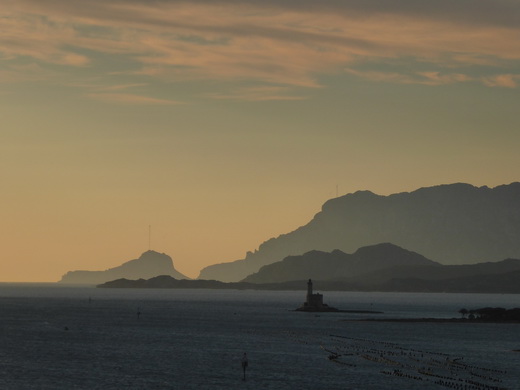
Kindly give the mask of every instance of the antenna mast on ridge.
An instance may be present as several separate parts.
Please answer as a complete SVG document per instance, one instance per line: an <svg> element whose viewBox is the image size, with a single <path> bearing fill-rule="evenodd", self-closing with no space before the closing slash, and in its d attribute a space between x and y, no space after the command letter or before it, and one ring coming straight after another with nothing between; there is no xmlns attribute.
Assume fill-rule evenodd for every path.
<svg viewBox="0 0 520 390"><path fill-rule="evenodd" d="M149 225L149 250L151 250L151 225Z"/></svg>

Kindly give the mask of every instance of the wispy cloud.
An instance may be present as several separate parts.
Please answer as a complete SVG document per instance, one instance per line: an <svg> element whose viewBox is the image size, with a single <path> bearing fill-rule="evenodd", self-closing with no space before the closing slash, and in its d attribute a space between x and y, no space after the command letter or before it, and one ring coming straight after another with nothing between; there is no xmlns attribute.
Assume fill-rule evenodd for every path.
<svg viewBox="0 0 520 390"><path fill-rule="evenodd" d="M127 104L140 104L169 106L173 105L182 104L184 103L173 100L165 99L159 99L147 96L131 94L132 93L90 93L86 96L93 99L99 100L110 103Z"/></svg>
<svg viewBox="0 0 520 390"><path fill-rule="evenodd" d="M118 91L136 88L146 87L149 84L145 83L130 83L126 84L106 85L97 80L91 81L89 82L81 82L83 83L73 82L68 84L69 86L74 87L85 89L89 89L94 91L101 92Z"/></svg>
<svg viewBox="0 0 520 390"><path fill-rule="evenodd" d="M464 74L458 73L450 73L444 74L440 72L436 71L432 71L430 72L418 72L417 74L425 79L424 83L432 85L439 85L456 83L470 81L473 79L469 76Z"/></svg>
<svg viewBox="0 0 520 390"><path fill-rule="evenodd" d="M183 102L174 100L157 98L147 95L145 90L148 85L147 83L137 83L110 85L104 85L98 81L91 80L90 82L80 83L70 83L68 86L91 91L85 94L89 98L109 103L131 105L172 105L183 104ZM136 89L142 93L131 93L127 90L134 90Z"/></svg>
<svg viewBox="0 0 520 390"><path fill-rule="evenodd" d="M125 93L88 93L87 97L98 100L111 103L123 104L138 105L173 105L182 104L182 102L171 100L165 99L161 99L140 95Z"/></svg>
<svg viewBox="0 0 520 390"><path fill-rule="evenodd" d="M245 101L269 101L278 100L282 101L299 100L305 100L307 97L292 94L290 89L286 87L267 86L257 87L241 88L225 93L208 93L204 96L214 99Z"/></svg>
<svg viewBox="0 0 520 390"><path fill-rule="evenodd" d="M275 0L260 1L246 0L185 1L103 0L0 0L0 30L0 50L6 61L25 58L47 64L72 67L89 67L101 73L118 71L169 81L184 81L188 80L249 81L296 87L319 87L321 75L340 74L346 68L353 74L374 80L435 85L480 80L486 86L517 87L517 80L510 68L518 69L520 62L520 3L504 0L472 0L421 2L407 0L396 3L379 0L349 0L328 2ZM406 72L369 72L363 67L367 64L383 64L398 59L413 59ZM134 70L108 69L99 65L99 56L124 57ZM432 65L428 71L413 68L413 62ZM271 94L257 91L252 94L244 93L245 98Z"/></svg>
<svg viewBox="0 0 520 390"><path fill-rule="evenodd" d="M483 83L488 86L493 87L499 87L514 88L518 87L520 80L520 74L503 74L499 75L495 75L490 77L483 78Z"/></svg>
<svg viewBox="0 0 520 390"><path fill-rule="evenodd" d="M0 66L0 83L11 83L44 81L58 76L57 72L44 68L38 64L31 62L33 63L21 64L11 64L2 68Z"/></svg>
<svg viewBox="0 0 520 390"><path fill-rule="evenodd" d="M467 75L459 73L442 73L438 71L426 71L406 73L383 71L362 71L346 68L346 72L362 78L377 82L389 82L405 84L420 84L433 86L465 82L474 80L473 78Z"/></svg>

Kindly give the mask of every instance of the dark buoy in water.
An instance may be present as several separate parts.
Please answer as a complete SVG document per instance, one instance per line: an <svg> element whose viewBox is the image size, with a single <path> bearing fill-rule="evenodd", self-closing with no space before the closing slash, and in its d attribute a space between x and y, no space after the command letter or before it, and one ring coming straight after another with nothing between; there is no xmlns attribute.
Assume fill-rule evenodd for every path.
<svg viewBox="0 0 520 390"><path fill-rule="evenodd" d="M137 313L137 319L139 319L141 314L140 309L138 306Z"/></svg>
<svg viewBox="0 0 520 390"><path fill-rule="evenodd" d="M243 381L247 380L246 379L246 370L248 366L248 361L247 354L244 352L243 356L241 360L241 363L243 371Z"/></svg>

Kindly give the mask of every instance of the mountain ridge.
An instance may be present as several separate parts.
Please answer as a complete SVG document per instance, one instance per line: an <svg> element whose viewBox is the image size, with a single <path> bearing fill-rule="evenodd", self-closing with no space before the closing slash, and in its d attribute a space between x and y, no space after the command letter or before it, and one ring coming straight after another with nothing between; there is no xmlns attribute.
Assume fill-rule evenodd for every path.
<svg viewBox="0 0 520 390"><path fill-rule="evenodd" d="M407 292L496 293L520 293L520 259L507 259L495 262L489 262L467 265L443 265L427 259L421 255L387 243L367 247L360 248L352 254L335 251L329 253L320 251L312 251L300 256L290 256L282 261L264 266L259 272L275 277L254 280L254 274L240 282L224 282L213 280L179 280L166 275L158 276L148 279L129 280L123 278L110 281L97 286L104 288L166 288L280 290L305 290L309 277L319 283L321 291L362 291ZM366 267L355 272L343 272L340 262L352 265L364 263ZM334 268L323 267L326 255L336 264ZM280 270L280 266L287 268Z"/></svg>
<svg viewBox="0 0 520 390"><path fill-rule="evenodd" d="M359 248L354 253L350 254L337 250L331 252L317 251L311 251L299 256L289 256L280 261L261 267L259 271L245 278L240 282L255 283L271 283L284 282L309 278L317 280L347 280L372 272L378 272L400 266L427 267L438 267L442 265L432 261L421 255L389 243L383 243L375 245Z"/></svg>
<svg viewBox="0 0 520 390"><path fill-rule="evenodd" d="M256 251L247 253L244 259L209 266L201 270L198 278L228 281L238 281L259 270L262 266L279 261L290 255L300 255L311 250L331 251L337 248L348 253L358 248L384 242L390 242L421 254L432 260L445 264L477 263L492 258L520 258L520 181L492 188L485 186L478 187L464 183L445 184L431 187L423 187L411 192L403 192L384 196L368 191L359 191L329 200L323 204L322 209L306 224L290 232L263 242Z"/></svg>
<svg viewBox="0 0 520 390"><path fill-rule="evenodd" d="M336 285L343 289L347 288L363 290L374 290L405 291L410 291L419 287L419 281L424 281L424 291L443 291L442 285L450 286L449 290L454 290L455 284L460 291L465 291L478 280L478 284L487 284L482 282L485 278L506 280L509 285L510 275L520 274L520 259L507 259L495 262L487 262L468 265L443 265L427 259L421 255L396 246L392 244L385 243L372 246L360 248L350 255L337 250L332 252L311 251L299 256L289 256L279 262L264 266L256 273L245 278L240 282L261 284L284 283L310 278L320 281L320 285ZM488 287L500 292L500 287L494 283L487 283ZM474 285L471 289L477 289Z"/></svg>

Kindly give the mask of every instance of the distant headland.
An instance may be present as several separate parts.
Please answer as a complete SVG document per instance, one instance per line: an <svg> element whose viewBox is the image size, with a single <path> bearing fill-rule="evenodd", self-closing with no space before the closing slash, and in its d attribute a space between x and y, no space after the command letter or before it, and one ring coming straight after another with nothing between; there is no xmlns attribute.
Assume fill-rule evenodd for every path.
<svg viewBox="0 0 520 390"><path fill-rule="evenodd" d="M113 274L107 272L102 275L105 279L95 284L103 288L184 288L217 289L286 290L304 290L309 277L318 282L321 291L368 291L391 292L436 292L459 293L520 293L520 259L515 259L468 265L443 265L432 261L418 254L388 243L359 248L354 254L347 254L337 250L330 253L317 251L312 251L300 256L290 256L279 262L265 266L257 273L250 276L239 282L225 282L205 279L189 280L184 277L175 277L170 274L171 268L167 267L163 275L148 277L144 276L132 277L122 275L110 278ZM66 282L74 275L66 275L61 281ZM160 272L161 268L155 268L153 272Z"/></svg>
<svg viewBox="0 0 520 390"><path fill-rule="evenodd" d="M159 253L152 250L148 250L141 255L138 259L128 261L119 266L102 271L87 271L83 270L77 271L71 271L65 274L60 281L60 283L91 284L98 284L121 278L133 279L146 278L151 278L160 275L167 275L179 279L190 279L177 271L174 266L172 258L164 253Z"/></svg>
<svg viewBox="0 0 520 390"><path fill-rule="evenodd" d="M299 256L289 256L281 261L264 266L257 272L238 282L226 282L202 279L192 280L176 271L170 256L152 251L145 252L139 258L105 271L72 271L63 276L61 283L72 283L95 284L105 288L187 288L220 289L287 290L303 290L309 276L318 281L321 291L368 291L391 292L437 292L460 293L520 293L520 259L508 259L500 261L463 265L444 265L430 260L419 254L389 243L382 243L360 248L351 255L338 250L330 252L312 251ZM318 295L308 302L320 299Z"/></svg>

